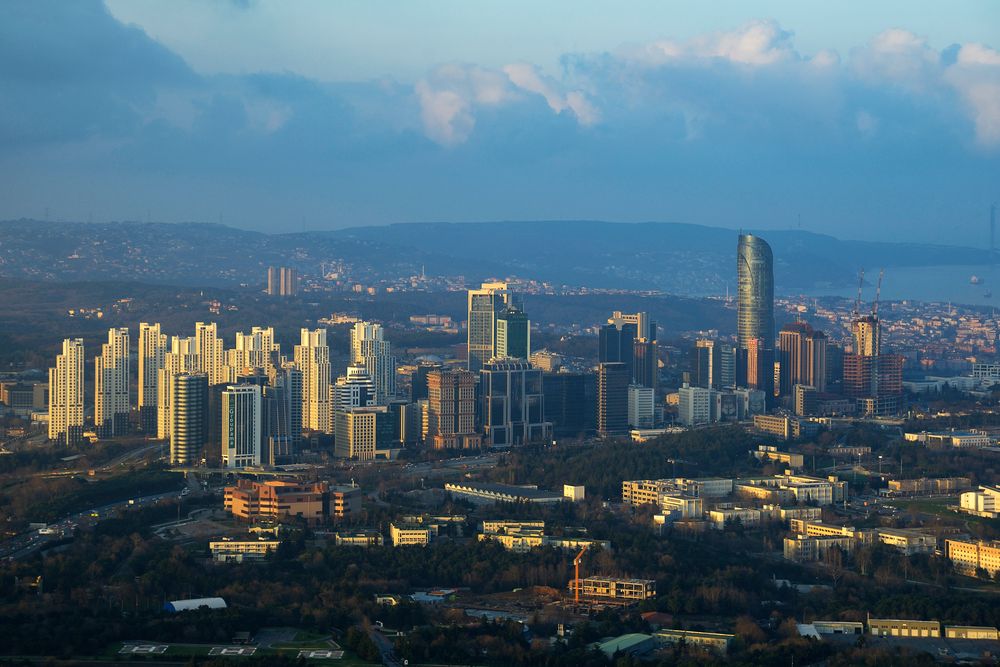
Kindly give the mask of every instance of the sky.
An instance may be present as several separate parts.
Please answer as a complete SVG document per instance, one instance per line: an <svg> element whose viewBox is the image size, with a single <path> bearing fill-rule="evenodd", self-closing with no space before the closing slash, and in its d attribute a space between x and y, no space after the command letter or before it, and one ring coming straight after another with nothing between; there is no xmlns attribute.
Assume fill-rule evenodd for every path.
<svg viewBox="0 0 1000 667"><path fill-rule="evenodd" d="M0 219L207 221L270 232L329 229L391 222L586 219L628 222L658 220L760 230L798 228L849 238L985 245L990 202L1000 200L1000 4L994 0L839 2L805 0L674 2L521 1L251 0L9 0L0 4Z"/></svg>

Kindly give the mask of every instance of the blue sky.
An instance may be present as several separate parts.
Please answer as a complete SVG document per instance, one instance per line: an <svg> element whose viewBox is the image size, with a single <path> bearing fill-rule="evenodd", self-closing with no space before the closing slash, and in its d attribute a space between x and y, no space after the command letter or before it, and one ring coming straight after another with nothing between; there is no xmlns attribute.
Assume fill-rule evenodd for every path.
<svg viewBox="0 0 1000 667"><path fill-rule="evenodd" d="M989 203L1000 195L1000 2L629 2L393 2L366 0L337 2L84 0L73 2L15 0L0 4L0 197L0 218L110 219L205 220L272 232L424 220L574 219L665 220L731 227L802 228L844 237L983 244Z"/></svg>

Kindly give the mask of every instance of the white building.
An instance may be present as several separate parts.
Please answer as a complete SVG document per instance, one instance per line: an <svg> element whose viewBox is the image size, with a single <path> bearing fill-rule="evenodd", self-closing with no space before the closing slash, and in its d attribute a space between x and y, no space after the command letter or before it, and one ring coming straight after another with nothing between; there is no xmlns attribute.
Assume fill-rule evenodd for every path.
<svg viewBox="0 0 1000 667"><path fill-rule="evenodd" d="M156 431L157 423L158 388L159 371L163 367L168 343L166 334L161 333L160 324L150 324L143 322L139 324L139 332L137 356L138 366L138 382L137 395L140 425L145 433L150 434Z"/></svg>
<svg viewBox="0 0 1000 667"><path fill-rule="evenodd" d="M294 358L296 365L302 374L302 429L307 430L327 432L332 431L330 382L331 374L329 351L325 329L310 330L303 328L301 332L301 344L294 347Z"/></svg>
<svg viewBox="0 0 1000 667"><path fill-rule="evenodd" d="M678 391L679 398L678 407L678 421L687 426L709 423L711 419L711 389L699 387L693 387L685 383Z"/></svg>
<svg viewBox="0 0 1000 667"><path fill-rule="evenodd" d="M113 328L108 330L108 342L102 345L102 353L95 358L95 405L94 420L98 436L103 438L124 435L128 430L130 404L129 393L130 383L129 332L127 328Z"/></svg>
<svg viewBox="0 0 1000 667"><path fill-rule="evenodd" d="M257 385L231 385L221 393L222 413L222 461L225 468L241 468L251 466L259 466L261 462L262 416L262 402L261 387Z"/></svg>
<svg viewBox="0 0 1000 667"><path fill-rule="evenodd" d="M377 404L384 405L396 394L396 360L391 351L391 343L384 339L384 331L381 325L369 322L357 322L351 330L351 363L364 365L375 386Z"/></svg>
<svg viewBox="0 0 1000 667"><path fill-rule="evenodd" d="M628 422L630 427L636 429L645 429L652 428L654 423L654 412L655 390L651 387L645 387L637 385L630 385L628 389Z"/></svg>
<svg viewBox="0 0 1000 667"><path fill-rule="evenodd" d="M227 364L238 372L246 368L261 369L270 374L280 361L280 347L275 341L275 336L273 328L253 327L250 333L236 332L235 349L227 351Z"/></svg>
<svg viewBox="0 0 1000 667"><path fill-rule="evenodd" d="M978 490L962 493L960 499L960 507L962 511L971 514L988 518L996 518L1000 517L1000 487L994 486L980 486Z"/></svg>
<svg viewBox="0 0 1000 667"><path fill-rule="evenodd" d="M62 353L57 356L55 368L49 368L49 420L48 433L50 439L65 443L79 443L82 439L83 428L84 376L84 347L82 339L64 339L62 346Z"/></svg>

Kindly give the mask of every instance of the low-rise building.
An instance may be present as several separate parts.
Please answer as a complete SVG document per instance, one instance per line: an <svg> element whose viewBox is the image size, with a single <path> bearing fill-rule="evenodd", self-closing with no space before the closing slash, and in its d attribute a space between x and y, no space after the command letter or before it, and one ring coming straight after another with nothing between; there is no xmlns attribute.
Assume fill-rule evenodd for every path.
<svg viewBox="0 0 1000 667"><path fill-rule="evenodd" d="M879 528L875 531L877 540L881 543L902 552L907 555L922 553L933 553L937 546L937 537L915 530L907 529Z"/></svg>
<svg viewBox="0 0 1000 667"><path fill-rule="evenodd" d="M275 540L225 540L209 542L209 548L214 560L222 562L241 562L251 560L263 560L276 551L281 542Z"/></svg>
<svg viewBox="0 0 1000 667"><path fill-rule="evenodd" d="M856 529L852 526L841 526L823 523L822 521L799 519L790 519L789 526L792 531L798 535L802 535L810 537L845 537L852 538L856 537Z"/></svg>
<svg viewBox="0 0 1000 667"><path fill-rule="evenodd" d="M453 494L458 495L478 503L487 503L504 502L546 504L562 502L564 498L563 494L538 489L537 486L517 486L503 484L463 482L459 483L445 483L445 490Z"/></svg>
<svg viewBox="0 0 1000 667"><path fill-rule="evenodd" d="M760 445L753 453L754 457L760 461L770 461L784 464L790 468L801 468L804 464L804 458L802 454L791 453L778 451L777 447L765 445Z"/></svg>
<svg viewBox="0 0 1000 667"><path fill-rule="evenodd" d="M819 424L815 422L788 415L753 415L754 429L762 433L775 436L786 440L814 436L819 430Z"/></svg>
<svg viewBox="0 0 1000 667"><path fill-rule="evenodd" d="M630 579L611 577L591 576L578 581L574 578L569 585L570 595L574 594L579 586L580 597L589 600L612 601L624 603L633 603L654 598L656 594L656 584L654 580Z"/></svg>
<svg viewBox="0 0 1000 667"><path fill-rule="evenodd" d="M978 490L962 493L960 499L960 509L966 513L987 518L1000 518L1000 486L980 486Z"/></svg>
<svg viewBox="0 0 1000 667"><path fill-rule="evenodd" d="M670 492L676 488L674 480L661 479L655 480L627 480L622 482L622 497L624 503L637 506L645 504L659 504L661 495Z"/></svg>
<svg viewBox="0 0 1000 667"><path fill-rule="evenodd" d="M929 446L939 446L961 448L978 448L987 447L992 444L992 439L987 432L974 430L970 431L961 431L951 430L949 431L933 431L909 432L904 434L904 439L909 442L916 442L925 444Z"/></svg>
<svg viewBox="0 0 1000 667"><path fill-rule="evenodd" d="M670 629L660 629L653 635L657 642L663 645L674 645L682 642L687 645L692 645L720 655L725 655L728 651L731 644L735 640L735 635L723 633L704 632L688 630Z"/></svg>
<svg viewBox="0 0 1000 667"><path fill-rule="evenodd" d="M940 494L951 493L971 487L971 480L966 477L951 477L947 478L926 478L895 480L889 480L888 485L889 491L894 495L914 495L935 493Z"/></svg>
<svg viewBox="0 0 1000 667"><path fill-rule="evenodd" d="M334 534L335 545L340 546L358 546L363 547L382 546L384 543L384 538L379 530L371 528L369 529L360 529L348 531L339 531Z"/></svg>
<svg viewBox="0 0 1000 667"><path fill-rule="evenodd" d="M510 533L533 529L544 531L545 525L545 520L510 520L501 519L497 520L484 520L481 524L480 528L483 533L487 534Z"/></svg>
<svg viewBox="0 0 1000 667"><path fill-rule="evenodd" d="M1000 639L1000 634L996 627L984 626L945 626L945 637L953 639L984 640L991 640L995 641Z"/></svg>
<svg viewBox="0 0 1000 667"><path fill-rule="evenodd" d="M785 559L797 562L811 562L824 560L832 549L839 549L847 553L853 552L856 542L855 537L845 537L829 536L823 537L798 535L793 537L786 537L783 542L783 553Z"/></svg>
<svg viewBox="0 0 1000 667"><path fill-rule="evenodd" d="M424 526L416 524L398 523L390 523L390 541L394 547L405 546L427 546L436 532L436 526Z"/></svg>
<svg viewBox="0 0 1000 667"><path fill-rule="evenodd" d="M662 494L660 497L660 507L665 513L676 514L677 518L685 519L700 518L704 513L704 502L702 498L683 494Z"/></svg>
<svg viewBox="0 0 1000 667"><path fill-rule="evenodd" d="M948 539L946 543L946 555L951 561L955 569L961 573L970 576L976 576L981 569L991 577L995 577L1000 570L1000 541L988 542L977 542Z"/></svg>
<svg viewBox="0 0 1000 667"><path fill-rule="evenodd" d="M930 637L937 638L941 636L941 625L939 621L928 621L897 619L880 619L868 618L869 633L876 636L911 637Z"/></svg>
<svg viewBox="0 0 1000 667"><path fill-rule="evenodd" d="M708 512L708 519L712 527L719 530L723 529L728 525L733 525L738 523L745 528L753 528L758 527L761 523L761 510L750 508L732 508L730 509L715 509Z"/></svg>
<svg viewBox="0 0 1000 667"><path fill-rule="evenodd" d="M798 519L810 521L817 521L821 519L822 515L822 509L818 507L807 506L785 507L778 505L765 505L763 509L767 510L772 513L772 517L787 523L794 519Z"/></svg>
<svg viewBox="0 0 1000 667"><path fill-rule="evenodd" d="M289 517L299 517L313 523L322 521L329 513L329 485L324 482L306 482L279 480L258 481L240 478L235 486L226 487L224 493L224 508L235 517L246 520L253 521L264 519L273 520Z"/></svg>

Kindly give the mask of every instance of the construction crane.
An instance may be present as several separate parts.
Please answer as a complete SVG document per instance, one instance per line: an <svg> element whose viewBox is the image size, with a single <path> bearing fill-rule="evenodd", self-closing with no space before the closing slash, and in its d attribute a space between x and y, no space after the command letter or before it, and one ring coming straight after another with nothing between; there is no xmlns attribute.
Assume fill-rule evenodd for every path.
<svg viewBox="0 0 1000 667"><path fill-rule="evenodd" d="M854 315L859 317L860 313L860 306L862 294L862 290L864 277L864 268L862 267L859 274L859 282L857 295L854 308Z"/></svg>
<svg viewBox="0 0 1000 667"><path fill-rule="evenodd" d="M873 307L873 316L877 317L878 313L880 293L882 281L884 274L884 268L880 270L878 279L874 302Z"/></svg>
<svg viewBox="0 0 1000 667"><path fill-rule="evenodd" d="M587 545L584 545L573 561L575 572L575 586L574 603L577 607L579 604L579 597L581 585L579 567L580 567L580 563L588 547Z"/></svg>

